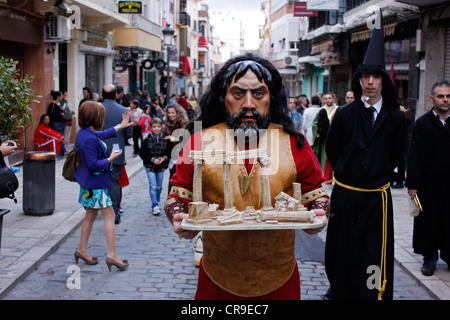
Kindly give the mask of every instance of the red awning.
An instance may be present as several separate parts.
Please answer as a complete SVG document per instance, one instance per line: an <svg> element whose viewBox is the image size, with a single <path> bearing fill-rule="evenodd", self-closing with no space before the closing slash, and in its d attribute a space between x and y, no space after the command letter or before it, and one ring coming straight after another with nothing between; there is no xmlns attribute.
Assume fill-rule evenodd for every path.
<svg viewBox="0 0 450 320"><path fill-rule="evenodd" d="M201 36L200 38L199 36L198 47L206 48L209 49L209 43L205 37Z"/></svg>
<svg viewBox="0 0 450 320"><path fill-rule="evenodd" d="M186 74L192 74L192 65L190 57L186 56L180 56L181 64L181 73Z"/></svg>

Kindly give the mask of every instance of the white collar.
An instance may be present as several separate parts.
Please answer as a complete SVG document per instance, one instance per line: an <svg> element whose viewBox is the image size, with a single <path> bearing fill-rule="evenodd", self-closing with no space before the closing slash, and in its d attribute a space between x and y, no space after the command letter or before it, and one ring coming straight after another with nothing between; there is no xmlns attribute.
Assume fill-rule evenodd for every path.
<svg viewBox="0 0 450 320"><path fill-rule="evenodd" d="M371 106L372 106L376 109L377 113L381 113L380 112L383 102L383 98L381 97L379 101L373 105L368 104L365 100L361 98L361 100L364 104L365 107L368 108Z"/></svg>
<svg viewBox="0 0 450 320"><path fill-rule="evenodd" d="M444 119L435 112L434 108L433 107L432 111L435 117L436 115L444 126L447 120L448 122L449 117L450 119L450 113L447 117L447 119Z"/></svg>

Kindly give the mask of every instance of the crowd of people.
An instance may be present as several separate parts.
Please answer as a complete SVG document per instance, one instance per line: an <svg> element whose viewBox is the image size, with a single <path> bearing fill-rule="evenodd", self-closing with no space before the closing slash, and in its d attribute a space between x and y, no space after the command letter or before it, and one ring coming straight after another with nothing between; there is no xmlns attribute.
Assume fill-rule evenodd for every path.
<svg viewBox="0 0 450 320"><path fill-rule="evenodd" d="M311 97L286 97L280 74L269 60L249 54L235 57L226 62L212 79L209 87L198 103L184 95L171 97L166 105L162 96L149 97L147 92L139 92L132 96L119 87L104 85L101 99L96 100L87 88L83 88L84 99L80 101L76 142L83 163L75 174L80 187L79 201L86 209L79 245L73 256L90 264L97 264L98 260L87 252L89 236L99 209L105 218L105 232L108 248L107 266L125 270L129 265L127 260L118 258L115 247L115 224L120 223L122 189L128 182L126 174L124 148L129 139L133 138L133 155L141 157L147 174L152 215L159 215L164 172L169 169L169 189L164 211L180 238L192 239L198 236L198 231L182 229L181 222L188 217L188 208L194 197L194 164L188 160L190 150L200 151L205 147L226 150L226 143L232 143L233 150L250 150L263 138L279 140L269 152L271 158L277 160L278 173L268 175L271 203L279 192L293 193L293 182L300 183L303 204L321 220L323 226L305 231L310 234L319 233L326 225L325 271L331 285L323 299L393 299L394 246L393 207L390 189L394 170L400 167L406 153L407 126L405 116L399 105L394 86L385 70L382 34L374 29L366 58L353 74L351 90L346 93L345 103L340 106L334 93L317 94ZM300 279L294 251L295 233L291 230L247 230L243 231L201 232L204 251L200 262L196 299L239 299L243 298L300 299ZM413 244L415 252L424 255L423 275L433 275L439 257L450 264L449 192L450 82L442 81L433 85L430 99L434 109L418 119L414 125L407 169L408 173L406 184L411 198L418 196L423 200L423 213L415 220ZM232 199L237 210L262 207L260 183L264 169L260 159L246 160L242 163L230 163ZM72 113L61 108L62 93L53 92L47 115L43 115L37 131L48 139L53 135L54 143L46 143L35 138L36 148L51 148L62 155L65 140L64 129ZM205 161L202 167L202 198L208 203L224 208L222 164ZM333 183L333 192L328 196L322 183ZM375 266L379 270L377 279L372 282L370 269ZM228 138L231 130L235 139L216 139L218 134ZM201 130L196 130L193 119L201 122ZM177 148L182 141L185 149ZM248 181L244 189L241 181Z"/></svg>

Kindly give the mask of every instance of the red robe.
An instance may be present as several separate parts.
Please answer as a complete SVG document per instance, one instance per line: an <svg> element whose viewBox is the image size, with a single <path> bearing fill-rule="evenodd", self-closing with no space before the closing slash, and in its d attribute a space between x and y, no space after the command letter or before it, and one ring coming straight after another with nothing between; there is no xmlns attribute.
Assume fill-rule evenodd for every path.
<svg viewBox="0 0 450 320"><path fill-rule="evenodd" d="M54 152L59 155L61 151L61 144L64 139L64 135L56 131L48 126L46 126L41 122L36 129L34 135L34 142L36 151L45 151Z"/></svg>
<svg viewBox="0 0 450 320"><path fill-rule="evenodd" d="M307 143L302 149L298 148L296 138L291 136L290 141L292 153L296 168L297 174L296 181L301 183L302 193L304 195L314 190L320 189L324 179L321 168L311 147ZM197 150L196 146L201 146L200 134L198 133L193 135L187 143L180 156L177 163L177 171L171 179L172 186L187 190L188 192L192 192L193 176L194 166L187 155L189 154L189 150ZM202 268L202 264L200 264L199 277L196 299L223 299L242 298L234 296L219 287L211 281ZM290 279L279 289L261 297L263 299L300 299L300 284L298 272L294 272ZM187 204L190 202L189 197L179 193L170 192L169 196L178 198ZM246 168L249 173L253 164L246 161Z"/></svg>

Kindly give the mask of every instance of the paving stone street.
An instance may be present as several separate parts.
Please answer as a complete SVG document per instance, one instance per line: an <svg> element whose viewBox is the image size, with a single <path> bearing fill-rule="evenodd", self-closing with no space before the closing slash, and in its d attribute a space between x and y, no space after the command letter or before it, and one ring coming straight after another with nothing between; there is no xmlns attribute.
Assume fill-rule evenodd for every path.
<svg viewBox="0 0 450 320"><path fill-rule="evenodd" d="M94 266L86 265L81 259L76 266L73 254L80 238L80 228L75 229L70 236L33 271L12 289L3 299L8 300L22 299L63 300L192 300L196 292L198 268L193 264L193 240L180 239L173 231L163 212L160 216L153 216L150 211L148 188L148 181L144 170L140 169L130 180L130 185L124 188L122 206L124 212L121 223L116 226L116 244L119 257L130 260L129 268L122 272L114 268L109 272L105 263L106 255L106 242L103 229L103 219L100 213L94 225L88 248L90 254L99 256L99 264ZM328 281L326 277L321 253L324 247L325 231L318 235L310 236L298 229L296 253L301 277L302 300L321 300L328 287ZM431 300L436 299L409 274L396 264L395 274L396 278L394 300ZM167 189L166 182L163 190L162 199L166 199ZM77 270L81 272L77 281Z"/></svg>

